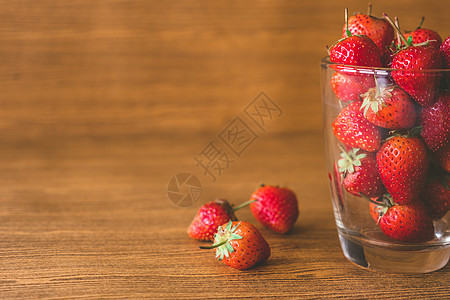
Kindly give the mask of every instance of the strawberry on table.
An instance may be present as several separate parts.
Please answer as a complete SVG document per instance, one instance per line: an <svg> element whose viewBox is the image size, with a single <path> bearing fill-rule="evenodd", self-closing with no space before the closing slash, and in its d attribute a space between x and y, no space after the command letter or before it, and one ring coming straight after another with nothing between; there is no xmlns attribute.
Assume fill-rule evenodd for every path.
<svg viewBox="0 0 450 300"><path fill-rule="evenodd" d="M296 195L291 189L275 186L263 185L252 194L250 200L251 201L250 208L255 218L263 225L279 233L283 234L289 231L295 223L299 215L298 202Z"/></svg>
<svg viewBox="0 0 450 300"><path fill-rule="evenodd" d="M339 172L344 173L343 185L346 190L353 195L360 196L361 193L368 197L380 197L385 193L385 189L379 175L377 166L375 153L368 152L355 148L348 151L342 148L341 151L341 159L338 160Z"/></svg>
<svg viewBox="0 0 450 300"><path fill-rule="evenodd" d="M404 90L397 86L393 86L391 85L383 87L377 84L376 87L371 89L366 93L362 95L363 102L360 109L363 109L365 118L372 123L380 127L391 129L405 129L413 127L416 122L416 110L414 102Z"/></svg>
<svg viewBox="0 0 450 300"><path fill-rule="evenodd" d="M229 222L219 227L215 236L213 245L208 247L199 247L203 249L216 249L216 258L220 260L227 265L236 269L243 270L251 267L258 263L263 263L270 257L271 251L267 242L259 231L251 224L245 221L233 222L230 220Z"/></svg>
<svg viewBox="0 0 450 300"><path fill-rule="evenodd" d="M420 138L411 133L406 135L397 134L389 138L381 147L377 153L377 165L381 179L386 189L392 196L395 202L399 204L408 204L416 201L419 196L426 181L429 165L426 147Z"/></svg>
<svg viewBox="0 0 450 300"><path fill-rule="evenodd" d="M377 151L380 148L381 144L382 135L379 127L369 122L363 115L363 113L360 108L361 102L356 101L343 108L332 124L334 135L343 143L354 148L359 148L371 152Z"/></svg>
<svg viewBox="0 0 450 300"><path fill-rule="evenodd" d="M436 102L432 105L428 107L424 107L421 112L421 124L422 128L421 135L427 146L431 151L435 151L442 147L447 147L450 139L450 92L439 94Z"/></svg>
<svg viewBox="0 0 450 300"><path fill-rule="evenodd" d="M230 220L236 220L236 218L231 207L231 206L227 200L217 199L218 200L211 201L202 206L198 211L196 215L190 225L187 231L188 234L191 238L204 241L212 241L217 230L218 226L222 225Z"/></svg>

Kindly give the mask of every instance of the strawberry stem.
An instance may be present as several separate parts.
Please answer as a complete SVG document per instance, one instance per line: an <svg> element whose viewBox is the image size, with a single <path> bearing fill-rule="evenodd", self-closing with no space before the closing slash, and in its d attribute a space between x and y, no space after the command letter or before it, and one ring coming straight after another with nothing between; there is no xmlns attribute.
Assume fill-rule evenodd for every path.
<svg viewBox="0 0 450 300"><path fill-rule="evenodd" d="M401 46L402 42L400 35L401 35L400 32L399 33L400 29L399 20L397 16L395 18L395 25L398 27L399 31L397 31L396 30L397 44L398 45L397 48L399 48Z"/></svg>
<svg viewBox="0 0 450 300"><path fill-rule="evenodd" d="M415 29L420 29L423 24L425 17L423 16L420 22L418 27Z"/></svg>
<svg viewBox="0 0 450 300"><path fill-rule="evenodd" d="M351 35L353 34L349 31L348 26L348 7L346 7L345 10L345 19L346 29L346 33L347 37L353 36Z"/></svg>
<svg viewBox="0 0 450 300"><path fill-rule="evenodd" d="M216 244L214 244L210 246L201 246L198 248L203 249L214 249L223 245L228 242L228 240L224 240Z"/></svg>
<svg viewBox="0 0 450 300"><path fill-rule="evenodd" d="M379 206L388 207L388 205L387 205L383 202L378 202L371 199L362 193L360 191L359 195L360 193L360 196L371 203L375 204Z"/></svg>
<svg viewBox="0 0 450 300"><path fill-rule="evenodd" d="M250 200L243 203L233 208L233 212L234 212L242 208L247 206L252 203L258 201L257 199L250 199Z"/></svg>
<svg viewBox="0 0 450 300"><path fill-rule="evenodd" d="M371 16L372 10L372 3L369 2L368 5L368 15Z"/></svg>
<svg viewBox="0 0 450 300"><path fill-rule="evenodd" d="M383 15L385 18L390 24L390 25L394 27L395 29L399 34L399 36L405 45L410 46L411 46L401 32L400 29L392 20L386 13L383 13Z"/></svg>

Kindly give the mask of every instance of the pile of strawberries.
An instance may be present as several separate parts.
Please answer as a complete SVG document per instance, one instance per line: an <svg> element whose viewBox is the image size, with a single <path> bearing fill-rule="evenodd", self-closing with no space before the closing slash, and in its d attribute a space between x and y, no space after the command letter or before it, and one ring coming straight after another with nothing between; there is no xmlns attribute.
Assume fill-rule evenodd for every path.
<svg viewBox="0 0 450 300"><path fill-rule="evenodd" d="M435 238L434 222L445 216L450 207L449 174L450 170L449 137L450 71L429 71L441 69L450 69L450 36L443 41L436 31L420 27L424 19L415 31L401 33L397 17L394 21L385 14L380 18L372 16L370 6L368 14L358 13L348 18L346 9L346 21L341 39L328 48L330 66L335 71L329 82L341 109L331 125L341 150L340 157L335 164L334 184L340 192L339 199L343 199L343 190L355 196L369 201L370 213L384 234L392 239L407 242L425 242Z"/></svg>
<svg viewBox="0 0 450 300"><path fill-rule="evenodd" d="M200 208L190 225L187 231L191 238L203 241L214 241L213 245L199 247L203 249L216 249L216 257L227 265L240 270L249 268L256 264L265 262L269 257L271 253L269 245L257 228L250 223L245 221L238 221L234 213L237 210L249 205L253 215L256 220L268 228L281 234L287 233L294 225L299 215L298 202L295 193L287 188L283 188L276 186L262 186L251 195L250 200L234 207L227 201L220 199L208 202Z"/></svg>

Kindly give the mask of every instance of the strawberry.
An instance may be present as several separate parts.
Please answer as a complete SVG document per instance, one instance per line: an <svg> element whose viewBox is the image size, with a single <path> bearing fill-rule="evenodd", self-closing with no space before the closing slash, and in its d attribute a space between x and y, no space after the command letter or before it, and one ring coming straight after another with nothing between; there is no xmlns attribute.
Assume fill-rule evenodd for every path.
<svg viewBox="0 0 450 300"><path fill-rule="evenodd" d="M388 139L381 147L377 153L377 165L381 179L386 189L392 196L397 204L407 204L416 201L425 183L429 166L428 161L426 147L419 137L410 135L404 136L395 135Z"/></svg>
<svg viewBox="0 0 450 300"><path fill-rule="evenodd" d="M373 202L369 203L369 211L370 215L374 221L378 224L380 219L382 216L383 207Z"/></svg>
<svg viewBox="0 0 450 300"><path fill-rule="evenodd" d="M414 102L404 90L396 86L379 87L378 82L376 87L371 89L366 93L362 95L363 102L360 108L364 110L364 117L370 122L380 127L391 129L405 129L410 128L416 123L416 112Z"/></svg>
<svg viewBox="0 0 450 300"><path fill-rule="evenodd" d="M421 202L418 202L413 204L395 205L388 207L380 219L378 224L383 233L390 238L396 240L407 242L423 242L431 240L434 238L434 228L432 220Z"/></svg>
<svg viewBox="0 0 450 300"><path fill-rule="evenodd" d="M345 10L346 30L346 37L345 37L338 41L329 48L329 53L330 61L336 63L357 66L380 67L382 66L380 56L380 52L378 46L366 35L352 35L348 28L348 9Z"/></svg>
<svg viewBox="0 0 450 300"><path fill-rule="evenodd" d="M375 200L373 200L363 195L361 196L370 202L369 205L369 212L373 220L377 223L378 225L381 218L387 210L388 207L395 205L392 198L390 194L384 194L383 196L379 197Z"/></svg>
<svg viewBox="0 0 450 300"><path fill-rule="evenodd" d="M442 39L439 34L435 31L430 29L421 28L422 24L424 20L424 16L421 21L419 26L413 31L404 33L403 35L407 41L409 37L411 40L412 38L412 43L415 44L420 44L428 42L429 45L439 49L440 46L442 42Z"/></svg>
<svg viewBox="0 0 450 300"><path fill-rule="evenodd" d="M448 173L450 173L450 142L446 142L448 143L434 152L431 153L432 156L436 164L443 170Z"/></svg>
<svg viewBox="0 0 450 300"><path fill-rule="evenodd" d="M437 176L437 175L430 178L427 182L422 194L422 198L432 219L437 220L442 218L450 209L450 179L449 175L445 175Z"/></svg>
<svg viewBox="0 0 450 300"><path fill-rule="evenodd" d="M364 35L353 35L339 41L335 44L329 49L330 60L333 62L348 65L359 66L378 67L382 67L379 50L375 43L368 37Z"/></svg>
<svg viewBox="0 0 450 300"><path fill-rule="evenodd" d="M385 191L383 184L378 173L375 153L368 152L355 148L347 152L346 150L342 148L341 157L338 162L339 172L344 173L343 185L346 190L353 195L360 196L361 193L368 197L379 197L383 195Z"/></svg>
<svg viewBox="0 0 450 300"><path fill-rule="evenodd" d="M359 100L359 96L375 85L374 81L372 77L365 77L349 74L342 71L333 73L331 80L331 86L333 91L338 98L343 101L354 101Z"/></svg>
<svg viewBox="0 0 450 300"><path fill-rule="evenodd" d="M250 208L255 218L263 225L279 233L283 234L289 231L295 223L299 215L298 202L295 193L287 188L283 188L276 186L265 186L263 185L254 192L251 196L250 201L254 201L250 204Z"/></svg>
<svg viewBox="0 0 450 300"><path fill-rule="evenodd" d="M242 270L247 269L258 263L264 263L270 256L271 251L267 242L257 228L245 221L237 222L232 222L231 220L227 223L219 227L215 236L213 245L208 247L199 247L203 249L207 249L216 248L216 258L220 260L227 265L236 269Z"/></svg>
<svg viewBox="0 0 450 300"><path fill-rule="evenodd" d="M396 83L408 93L416 102L422 106L429 106L434 102L437 91L439 85L440 77L438 73L428 72L423 72L423 70L438 69L441 67L441 60L439 52L436 47L428 45L414 45L410 37L407 41L404 36L400 35L404 45L394 56L392 60L391 67L398 70L393 70L391 74ZM400 32L398 28L388 16L384 14L387 20Z"/></svg>
<svg viewBox="0 0 450 300"><path fill-rule="evenodd" d="M435 69L439 69L441 66L441 61L439 53L437 49L431 46L411 46L403 50L400 50L393 58L391 66L394 69L401 69L392 71L392 75L397 84L405 90L416 102L422 106L427 106L432 104L435 98L439 84L440 78L439 74L422 72L422 70Z"/></svg>
<svg viewBox="0 0 450 300"><path fill-rule="evenodd" d="M230 205L228 201L221 199L216 199L218 200L208 202L199 209L196 215L188 228L187 232L190 237L194 239L205 241L212 241L217 230L218 226L223 224L230 220L237 220Z"/></svg>
<svg viewBox="0 0 450 300"><path fill-rule="evenodd" d="M378 18L371 15L371 6L369 3L369 11L367 15L366 14L358 13L348 18L348 26L344 24L342 35L343 38L348 37L347 29L352 35L366 35L376 44L380 51L384 51L393 42L394 36L394 31L391 25L386 20L382 18Z"/></svg>
<svg viewBox="0 0 450 300"><path fill-rule="evenodd" d="M450 67L450 36L448 37L447 37L441 45L439 49L440 53L442 57L443 67L447 69L449 69Z"/></svg>
<svg viewBox="0 0 450 300"><path fill-rule="evenodd" d="M343 143L354 148L359 148L371 152L377 151L381 145L381 132L379 128L367 120L360 109L360 102L356 101L351 103L340 112L332 124L334 135Z"/></svg>
<svg viewBox="0 0 450 300"><path fill-rule="evenodd" d="M421 135L427 146L431 151L435 151L440 148L448 144L450 137L450 93L443 93L438 96L436 102L432 105L428 107L424 107L421 112L421 124L422 128Z"/></svg>

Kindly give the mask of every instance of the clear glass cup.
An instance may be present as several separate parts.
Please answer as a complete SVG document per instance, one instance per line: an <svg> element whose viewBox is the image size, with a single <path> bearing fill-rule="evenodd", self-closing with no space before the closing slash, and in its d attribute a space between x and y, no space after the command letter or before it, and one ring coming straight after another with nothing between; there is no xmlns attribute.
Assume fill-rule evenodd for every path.
<svg viewBox="0 0 450 300"><path fill-rule="evenodd" d="M348 260L364 268L392 273L425 273L435 271L446 266L450 256L450 212L446 213L442 218L432 220L434 234L430 240L417 242L396 240L388 236L381 230L379 218L372 216L370 212L370 203L369 199L385 203L385 198L377 196L365 197L357 192L349 192L351 184L344 183L344 178L348 176L349 172L339 170L339 162L343 149L347 152L359 147L349 145L348 137L351 141L351 129L347 130L350 134L344 142L342 137L338 138L333 131L332 124L342 110L353 102L357 102L358 107L362 103L368 89L376 86L380 89L397 85L395 78L399 80L407 78L415 78L418 87L425 76L429 81L435 81L434 85L427 84L426 88L420 87L422 91L427 88L431 89L427 94L439 95L450 89L450 70L409 71L402 73L398 70L383 68L373 68L338 65L330 62L327 57L321 60L321 82L325 146L326 166L330 183L331 196L338 233L343 253ZM449 142L434 152L427 148L427 156L431 164L427 173L430 177L436 174L441 178L448 171L448 154ZM415 117L408 127L401 130L404 132L421 124L422 105L413 100ZM385 142L387 137L393 134L392 129L383 128L376 125L381 133L381 145ZM428 183L424 183L424 188L418 197L422 203L426 203ZM442 172L446 167L442 163L442 154L436 154L447 151L447 170ZM369 148L376 156L379 149ZM428 205L421 207L428 212ZM448 128L448 118L444 125ZM420 139L425 143L419 132ZM359 110L364 114L364 108ZM446 195L448 201L448 191Z"/></svg>

